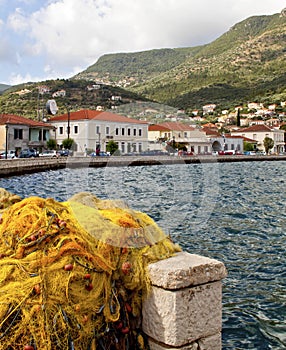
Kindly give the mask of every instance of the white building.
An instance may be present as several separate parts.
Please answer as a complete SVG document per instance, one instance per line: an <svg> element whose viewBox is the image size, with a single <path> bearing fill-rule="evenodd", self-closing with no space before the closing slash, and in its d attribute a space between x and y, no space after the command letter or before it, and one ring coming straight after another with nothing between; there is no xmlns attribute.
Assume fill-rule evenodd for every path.
<svg viewBox="0 0 286 350"><path fill-rule="evenodd" d="M106 151L106 146L110 140L116 142L121 153L134 152L139 152L147 150L148 146L148 124L145 122L119 115L110 112L93 110L79 110L81 111L72 112L57 116L50 119L49 123L56 128L56 139L58 144L61 145L64 139L70 138L74 140L74 150L81 153L87 150L95 150L99 147L102 151Z"/></svg>
<svg viewBox="0 0 286 350"><path fill-rule="evenodd" d="M285 145L284 137L285 131L278 128L266 126L267 125L254 125L249 127L236 130L231 132L231 135L242 136L257 141L257 148L260 150L265 151L264 144L264 138L268 137L274 140L274 146L271 152L276 153L283 152Z"/></svg>
<svg viewBox="0 0 286 350"><path fill-rule="evenodd" d="M199 129L182 123L176 122L165 122L161 124L153 125L149 126L148 136L149 140L149 149L159 149L154 147L154 144L162 144L162 146L169 144L169 145L178 144L184 145L188 149L186 150L198 154L204 154L211 153L212 151L211 143L203 132Z"/></svg>

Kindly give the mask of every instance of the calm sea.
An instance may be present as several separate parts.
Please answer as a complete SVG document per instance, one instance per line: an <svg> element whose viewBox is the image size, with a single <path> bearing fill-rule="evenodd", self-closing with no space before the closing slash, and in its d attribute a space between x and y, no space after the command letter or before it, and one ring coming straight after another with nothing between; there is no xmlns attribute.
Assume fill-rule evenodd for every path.
<svg viewBox="0 0 286 350"><path fill-rule="evenodd" d="M23 197L35 195L43 197L52 197L63 202L76 192L89 191L101 198L121 199L127 202L131 208L145 212L149 215L188 252L210 257L224 262L228 271L228 276L223 282L223 350L255 349L262 350L272 349L279 350L286 349L286 218L285 203L286 197L285 184L286 162L261 162L183 164L116 168L112 167L83 169L69 169L1 179L0 186Z"/></svg>

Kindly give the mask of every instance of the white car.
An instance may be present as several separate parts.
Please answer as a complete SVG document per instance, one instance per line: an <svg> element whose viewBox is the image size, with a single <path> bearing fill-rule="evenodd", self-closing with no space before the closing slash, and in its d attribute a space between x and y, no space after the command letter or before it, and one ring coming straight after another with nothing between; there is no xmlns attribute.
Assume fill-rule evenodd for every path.
<svg viewBox="0 0 286 350"><path fill-rule="evenodd" d="M42 153L39 153L39 157L57 158L58 156L58 152L55 150L45 150L47 151L43 151Z"/></svg>
<svg viewBox="0 0 286 350"><path fill-rule="evenodd" d="M7 159L12 159L17 158L16 156L16 152L13 150L8 150L7 153ZM6 151L1 151L0 154L0 159L6 159Z"/></svg>

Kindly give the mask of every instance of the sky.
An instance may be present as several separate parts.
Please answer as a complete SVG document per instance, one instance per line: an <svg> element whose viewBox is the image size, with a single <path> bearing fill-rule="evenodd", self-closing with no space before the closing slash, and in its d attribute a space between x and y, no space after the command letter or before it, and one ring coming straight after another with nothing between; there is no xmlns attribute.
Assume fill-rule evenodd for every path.
<svg viewBox="0 0 286 350"><path fill-rule="evenodd" d="M281 12L286 6L286 0L104 0L0 0L0 83L14 85L26 82L34 82L55 79L70 78L96 62L100 56L110 53L145 51L151 49L167 48L190 47L209 43L227 31L235 24L251 16L258 15L269 15Z"/></svg>

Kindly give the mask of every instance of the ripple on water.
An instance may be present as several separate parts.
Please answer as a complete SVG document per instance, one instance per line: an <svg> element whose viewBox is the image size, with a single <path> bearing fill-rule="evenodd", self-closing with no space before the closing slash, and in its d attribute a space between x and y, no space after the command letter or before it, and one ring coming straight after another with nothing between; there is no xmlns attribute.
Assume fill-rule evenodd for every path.
<svg viewBox="0 0 286 350"><path fill-rule="evenodd" d="M181 165L167 165L144 167L69 169L1 179L1 186L12 192L24 197L35 195L43 197L52 197L60 201L66 200L76 192L89 191L101 198L120 199L125 201L133 208L147 213L188 252L211 257L224 262L228 271L228 276L223 282L223 350L255 349L260 350L281 350L286 348L285 330L286 301L285 297L286 283L286 263L285 259L286 241L285 182L286 162L242 162L232 163Z"/></svg>

